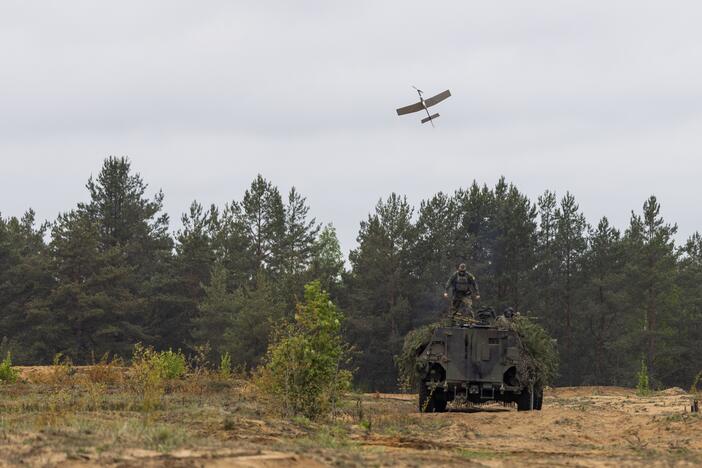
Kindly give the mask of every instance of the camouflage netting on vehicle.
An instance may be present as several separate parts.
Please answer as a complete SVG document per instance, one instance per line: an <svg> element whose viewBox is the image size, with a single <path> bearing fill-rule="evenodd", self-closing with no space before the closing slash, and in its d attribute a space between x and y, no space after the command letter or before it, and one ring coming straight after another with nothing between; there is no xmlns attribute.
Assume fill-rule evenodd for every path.
<svg viewBox="0 0 702 468"><path fill-rule="evenodd" d="M554 340L549 336L545 329L525 316L519 316L511 320L509 326L519 335L520 359L517 365L517 376L521 384L525 386L544 387L551 384L557 373L558 363L558 356ZM400 354L395 356L395 362L398 369L400 387L404 389L411 389L416 388L419 378L416 367L416 359L423 349L429 343L434 332L439 326L446 326L446 323L437 322L410 331L406 336Z"/></svg>
<svg viewBox="0 0 702 468"><path fill-rule="evenodd" d="M400 353L394 357L395 363L398 369L399 379L399 387L404 390L413 390L418 384L418 375L416 367L416 359L423 349L429 343L434 332L439 326L446 325L439 322L435 322L410 331L405 337L402 349Z"/></svg>
<svg viewBox="0 0 702 468"><path fill-rule="evenodd" d="M557 374L559 360L555 342L548 334L545 329L526 316L518 316L511 321L510 326L518 335L520 339L520 359L517 365L517 378L522 385L538 387L542 388L552 383Z"/></svg>

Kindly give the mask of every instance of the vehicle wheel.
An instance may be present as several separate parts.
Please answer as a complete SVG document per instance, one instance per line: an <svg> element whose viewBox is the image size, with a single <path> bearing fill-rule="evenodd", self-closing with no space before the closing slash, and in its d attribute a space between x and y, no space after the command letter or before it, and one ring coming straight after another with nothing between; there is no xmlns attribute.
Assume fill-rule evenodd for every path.
<svg viewBox="0 0 702 468"><path fill-rule="evenodd" d="M434 393L432 397L433 408L435 412L445 412L447 407L447 403L446 395L443 389L439 389L437 388Z"/></svg>
<svg viewBox="0 0 702 468"><path fill-rule="evenodd" d="M517 407L518 411L531 411L531 392L525 388L522 392L517 399ZM534 393L533 410L541 410L543 399L543 388L536 388Z"/></svg>

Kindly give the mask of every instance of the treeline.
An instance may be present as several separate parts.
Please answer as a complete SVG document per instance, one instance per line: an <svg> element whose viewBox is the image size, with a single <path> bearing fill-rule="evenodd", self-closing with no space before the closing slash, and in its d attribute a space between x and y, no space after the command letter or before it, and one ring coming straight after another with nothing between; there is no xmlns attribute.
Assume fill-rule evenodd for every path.
<svg viewBox="0 0 702 468"><path fill-rule="evenodd" d="M333 227L311 219L306 199L294 188L284 195L269 181L258 175L240 198L220 207L205 207L195 201L182 217L182 228L172 235L163 206L163 192L149 197L146 184L125 158L108 158L97 176L88 180L89 203L80 203L51 223L38 224L31 209L21 218L0 218L0 353L11 352L15 363L46 364L59 352L78 363L90 363L109 353L128 358L135 343L190 351L205 346L214 360L227 351L235 363L249 368L260 363L270 337L281 324L292 319L306 283L318 279L345 314L344 334L355 350L356 383L361 389L382 390L396 388L397 374L393 360L407 331L435 320L447 311L442 295L444 283L459 262L465 262L478 279L484 304L500 309L509 306L537 318L558 341L561 363L559 384L633 385L643 361L655 386L688 385L702 366L702 237L696 233L682 246L675 245L676 226L663 220L656 197L646 200L640 213L633 212L628 228L621 232L603 218L591 226L569 192L560 198L548 190L534 202L502 178L493 188L474 184L450 195L438 193L415 208L396 193L381 201L360 225L357 247L350 253L348 271Z"/></svg>

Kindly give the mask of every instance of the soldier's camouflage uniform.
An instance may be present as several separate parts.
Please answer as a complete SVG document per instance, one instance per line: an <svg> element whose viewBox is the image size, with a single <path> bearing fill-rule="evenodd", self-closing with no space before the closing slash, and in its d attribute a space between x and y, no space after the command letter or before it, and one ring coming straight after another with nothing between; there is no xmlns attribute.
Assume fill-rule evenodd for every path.
<svg viewBox="0 0 702 468"><path fill-rule="evenodd" d="M446 283L445 290L448 294L450 288L452 291L452 302L450 310L450 315L454 320L458 318L461 304L465 305L466 313L470 315L470 319L475 317L472 308L472 294L479 295L477 282L474 276L470 272L460 270L455 272Z"/></svg>

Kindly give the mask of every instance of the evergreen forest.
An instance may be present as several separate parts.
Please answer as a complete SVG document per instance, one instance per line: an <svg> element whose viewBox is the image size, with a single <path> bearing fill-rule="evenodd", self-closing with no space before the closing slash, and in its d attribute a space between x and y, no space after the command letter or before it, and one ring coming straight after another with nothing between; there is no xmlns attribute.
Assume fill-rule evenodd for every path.
<svg viewBox="0 0 702 468"><path fill-rule="evenodd" d="M10 353L15 364L49 364L59 352L77 364L91 364L106 355L129 359L136 343L191 353L204 349L213 363L225 352L243 370L260 365L272 334L292 319L306 284L317 279L344 314L343 333L352 350L355 387L369 391L396 391L398 378L394 362L407 332L446 315L444 284L459 262L465 262L478 281L483 304L499 310L509 307L535 318L556 339L561 361L557 385L636 385L637 373L645 365L653 387L680 386L687 389L702 366L702 235L695 233L680 246L676 241L676 224L663 218L660 201L653 195L632 211L629 223L620 230L606 219L588 220L572 194L548 191L533 201L502 177L493 187L474 183L450 194L438 193L414 207L403 196L393 193L382 198L359 225L356 247L345 258L332 225L313 219L305 196L294 188L285 194L259 174L239 197L222 206L204 206L196 201L185 209L176 232L163 208L164 192L151 190L127 158L110 157L87 183L88 202L75 204L51 222L39 222L30 208L21 218L0 216L0 357Z"/></svg>

